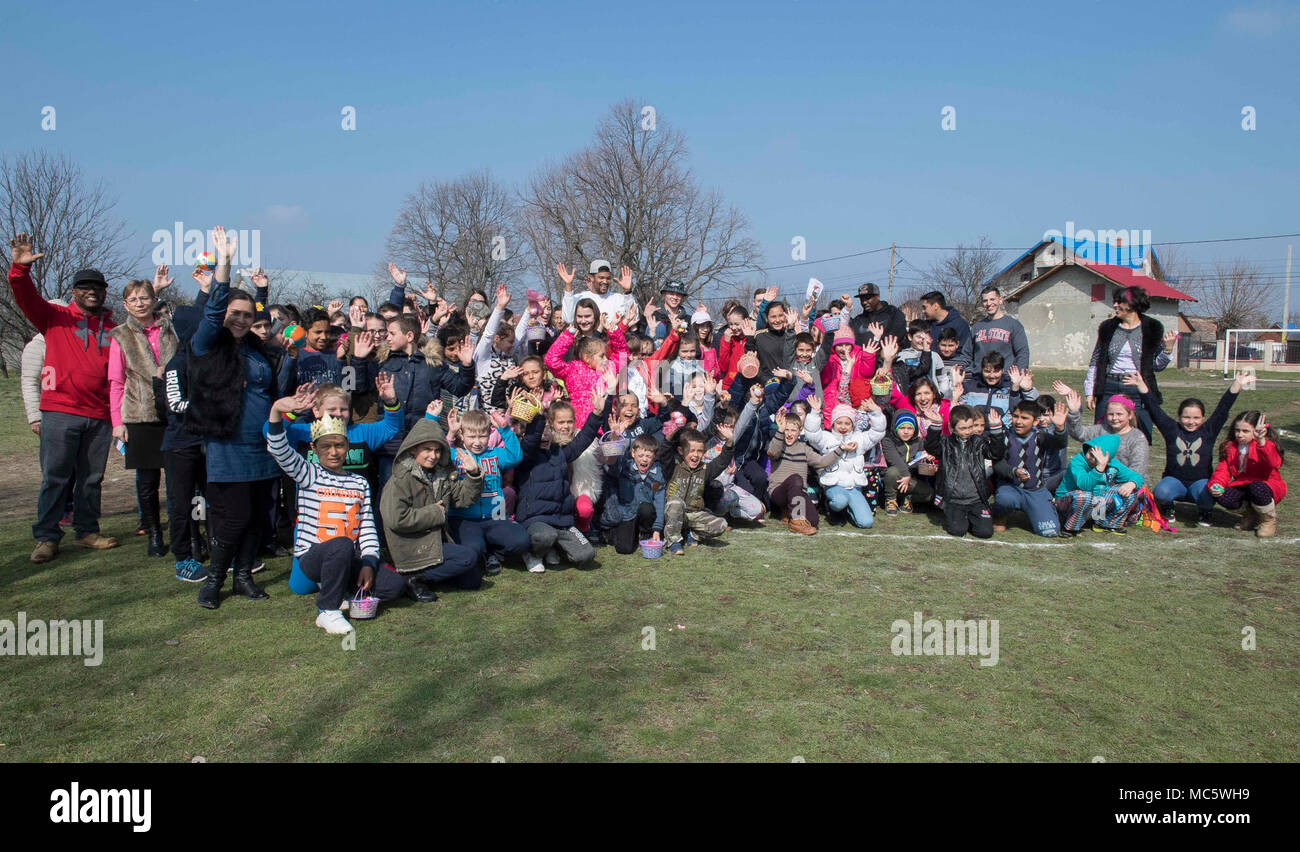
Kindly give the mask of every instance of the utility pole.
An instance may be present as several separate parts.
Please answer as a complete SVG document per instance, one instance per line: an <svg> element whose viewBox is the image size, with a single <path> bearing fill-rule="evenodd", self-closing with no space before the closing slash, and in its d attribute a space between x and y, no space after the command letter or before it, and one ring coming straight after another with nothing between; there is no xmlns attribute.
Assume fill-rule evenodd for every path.
<svg viewBox="0 0 1300 852"><path fill-rule="evenodd" d="M1284 345L1287 341L1287 332L1289 325L1289 306L1291 279L1292 257L1292 245L1288 245L1288 250L1284 296L1284 311L1282 325L1282 333L1281 340Z"/></svg>
<svg viewBox="0 0 1300 852"><path fill-rule="evenodd" d="M896 242L891 242L891 251L889 272L888 289L889 302L893 305L893 287L894 265Z"/></svg>

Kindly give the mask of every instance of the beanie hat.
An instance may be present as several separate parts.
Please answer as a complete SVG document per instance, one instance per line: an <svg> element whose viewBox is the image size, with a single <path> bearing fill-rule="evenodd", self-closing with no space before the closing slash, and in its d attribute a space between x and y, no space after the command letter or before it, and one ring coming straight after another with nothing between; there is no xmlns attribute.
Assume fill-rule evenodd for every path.
<svg viewBox="0 0 1300 852"><path fill-rule="evenodd" d="M1114 394L1106 402L1107 407L1113 403L1118 404L1126 408L1131 412L1135 411L1135 404L1130 398L1122 394Z"/></svg>
<svg viewBox="0 0 1300 852"><path fill-rule="evenodd" d="M914 430L919 430L917 418L913 412L900 409L895 416L893 427L896 432L902 425L910 424Z"/></svg>
<svg viewBox="0 0 1300 852"><path fill-rule="evenodd" d="M842 324L836 331L833 340L833 346L843 344L855 344L856 340L852 329Z"/></svg>
<svg viewBox="0 0 1300 852"><path fill-rule="evenodd" d="M835 406L832 411L831 420L832 425L837 420L841 418L847 418L852 421L854 418L854 410L852 406L842 403Z"/></svg>
<svg viewBox="0 0 1300 852"><path fill-rule="evenodd" d="M691 325L695 325L712 324L711 316L706 308L700 307L691 315Z"/></svg>

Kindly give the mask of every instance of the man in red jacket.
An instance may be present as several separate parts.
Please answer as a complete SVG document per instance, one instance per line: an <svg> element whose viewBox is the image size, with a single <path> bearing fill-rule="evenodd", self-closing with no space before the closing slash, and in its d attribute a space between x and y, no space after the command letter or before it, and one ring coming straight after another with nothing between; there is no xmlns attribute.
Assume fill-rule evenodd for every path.
<svg viewBox="0 0 1300 852"><path fill-rule="evenodd" d="M52 305L40 296L31 277L30 265L44 255L33 251L33 238L24 232L12 239L9 278L15 304L46 338L46 356L42 375L40 460L43 474L33 535L37 543L30 557L32 563L49 562L58 552L63 495L68 483L75 478L73 523L78 547L99 550L116 547L117 541L99 534L101 488L111 436L107 367L110 339L107 332L115 326L104 306L108 286L101 272L89 268L75 273L69 306Z"/></svg>

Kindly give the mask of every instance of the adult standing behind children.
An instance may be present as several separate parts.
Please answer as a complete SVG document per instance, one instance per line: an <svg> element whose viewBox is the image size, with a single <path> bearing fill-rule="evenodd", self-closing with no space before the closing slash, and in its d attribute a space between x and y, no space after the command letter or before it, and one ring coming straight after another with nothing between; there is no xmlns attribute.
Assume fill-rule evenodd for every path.
<svg viewBox="0 0 1300 852"><path fill-rule="evenodd" d="M157 311L157 292L173 283L167 266L158 266L152 284L146 280L133 280L126 285L123 297L127 315L124 323L112 329L108 367L111 415L114 437L126 444L125 467L136 472L137 498L148 540L147 552L150 557L166 556L161 526L159 493L164 463L162 447L166 425L161 419L154 398L154 378L161 378L164 367L179 350L179 341L169 319ZM178 495L179 499L188 500L191 495Z"/></svg>
<svg viewBox="0 0 1300 852"><path fill-rule="evenodd" d="M99 534L101 488L111 436L107 364L110 346L109 332L115 325L105 305L107 283L101 272L89 268L76 273L72 285L72 304L63 308L41 298L31 277L31 265L44 255L34 251L34 237L21 232L12 239L9 278L15 304L46 339L46 355L42 378L40 446L42 481L33 533L37 545L29 556L32 563L45 563L57 555L66 489L75 476L73 525L78 547L100 550L116 547L117 541Z"/></svg>
<svg viewBox="0 0 1300 852"><path fill-rule="evenodd" d="M870 281L859 287L857 293L862 312L850 319L849 325L854 334L857 345L866 347L873 338L883 340L884 337L893 336L900 342L907 340L907 320L898 308L881 300L878 286ZM875 323L883 328L883 334L875 334L871 328ZM845 305L847 310L848 304L846 300Z"/></svg>
<svg viewBox="0 0 1300 852"><path fill-rule="evenodd" d="M1017 367L1020 372L1027 371L1030 365L1030 350L1024 326L1016 319L1005 313L1002 295L996 286L987 286L981 291L980 299L987 318L976 322L971 326L971 362L975 365L982 364L984 356L991 352L998 352L1006 365Z"/></svg>
<svg viewBox="0 0 1300 852"><path fill-rule="evenodd" d="M1159 405L1163 400L1154 374L1166 368L1171 361L1177 335L1173 331L1166 334L1160 322L1146 315L1151 305L1146 291L1139 287L1125 287L1116 291L1114 298L1115 315L1100 324L1084 385L1084 392L1089 410L1096 409L1098 401L1109 399L1118 394L1128 396L1136 408L1139 426L1149 443L1152 435L1152 421L1135 387L1124 384L1124 377L1136 373L1141 375L1154 401ZM1095 421L1099 423L1104 416L1104 410L1097 410Z"/></svg>
<svg viewBox="0 0 1300 852"><path fill-rule="evenodd" d="M587 292L575 293L573 283L577 269L570 270L562 263L557 263L556 270L565 287L561 303L562 315L567 323L573 323L575 309L579 300L590 299L598 306L601 315L606 317L606 324L611 326L636 303L632 295L633 277L631 267L623 266L620 271L619 289L611 292L612 268L609 261L601 259L591 261L586 282Z"/></svg>
<svg viewBox="0 0 1300 852"><path fill-rule="evenodd" d="M930 324L931 350L941 355L945 364L954 363L968 369L972 366L972 345L971 328L960 312L949 306L943 293L936 290L923 294L920 300L924 317ZM953 329L957 336L958 346L955 357L943 356L940 352L939 340L945 329Z"/></svg>

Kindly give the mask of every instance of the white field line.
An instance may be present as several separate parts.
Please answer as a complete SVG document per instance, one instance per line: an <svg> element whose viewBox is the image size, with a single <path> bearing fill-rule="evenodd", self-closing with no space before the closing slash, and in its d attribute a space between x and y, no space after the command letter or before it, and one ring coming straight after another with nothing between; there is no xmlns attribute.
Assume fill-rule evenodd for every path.
<svg viewBox="0 0 1300 852"><path fill-rule="evenodd" d="M986 546L1038 549L1065 549L1083 546L1101 550L1112 550L1123 546L1116 542L1076 541L1051 543L1045 542L1010 542L991 539L959 538L945 534L909 535L882 533L871 531L852 532L835 530L820 530L818 535L827 535L860 538L864 540L881 539L912 541L942 541L971 546ZM795 539L793 535L783 530L739 530L743 536L754 535ZM1197 544L1206 544L1196 538L1183 538L1162 539L1161 546ZM1300 544L1300 538L1285 538L1259 539L1252 536L1253 540L1277 544ZM1085 531L1083 535L1092 536L1096 534Z"/></svg>

